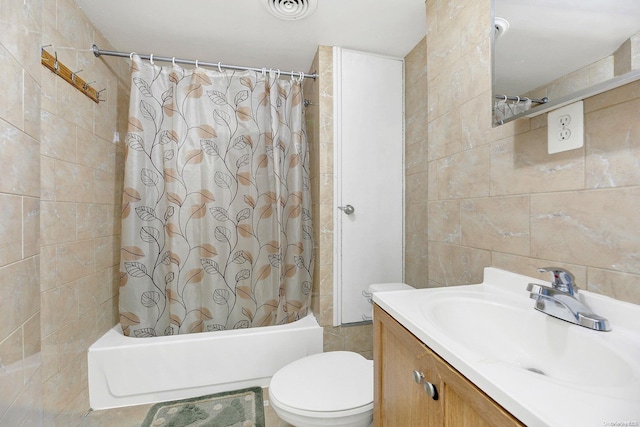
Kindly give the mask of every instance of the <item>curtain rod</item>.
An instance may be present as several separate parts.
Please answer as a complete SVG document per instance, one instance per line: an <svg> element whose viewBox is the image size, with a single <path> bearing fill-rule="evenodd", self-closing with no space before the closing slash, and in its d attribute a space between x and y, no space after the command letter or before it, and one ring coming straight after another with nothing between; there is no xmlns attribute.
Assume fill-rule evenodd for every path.
<svg viewBox="0 0 640 427"><path fill-rule="evenodd" d="M525 102L529 100L532 102L542 104L549 102L549 98L545 97L540 99L524 97L515 96L499 95L495 95L495 99L498 99L506 101L507 100L521 102Z"/></svg>
<svg viewBox="0 0 640 427"><path fill-rule="evenodd" d="M203 62L196 60L179 59L174 57L170 57L156 56L152 54L148 55L136 54L142 59L158 61L194 65L197 66L204 66L238 70L249 70L258 72L273 71L273 69L238 66L219 63L207 62ZM102 55L120 57L131 57L133 53L120 52L116 51L102 50L95 44L92 45L92 50L95 56L98 57ZM315 73L311 74L300 72L289 71L289 72L277 70L278 75L297 77L311 78L315 80L319 76Z"/></svg>

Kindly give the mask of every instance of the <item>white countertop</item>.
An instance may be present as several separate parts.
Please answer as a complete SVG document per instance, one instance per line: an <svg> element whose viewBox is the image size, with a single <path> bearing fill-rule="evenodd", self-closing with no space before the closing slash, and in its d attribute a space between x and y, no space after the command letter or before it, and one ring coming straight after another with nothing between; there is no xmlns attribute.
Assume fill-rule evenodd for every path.
<svg viewBox="0 0 640 427"><path fill-rule="evenodd" d="M483 284L375 293L372 300L466 377L527 426L580 426L640 426L640 306L580 290L579 296L593 311L609 320L612 330L608 332L595 331L557 319L535 310L526 288L528 283L549 284L545 281L493 268L486 268ZM483 303L498 301L494 312L498 313L501 304L509 304L507 311L522 310L523 322L532 334L525 334L517 340L535 339L530 348L536 348L537 344L551 355L544 360L539 354L508 355L505 359L496 349L509 344L501 341L503 328L511 327L511 334L517 325L505 325L504 318L485 310L478 322L465 318L464 314L457 319L448 319L445 326L437 321L448 314L443 312L451 301L469 305L479 301L491 309L491 304ZM489 326L460 343L465 328L472 323L484 324ZM541 375L527 370L528 364L535 368L542 366L548 375ZM603 352L591 352L591 343ZM569 370L572 377L563 375L563 369Z"/></svg>

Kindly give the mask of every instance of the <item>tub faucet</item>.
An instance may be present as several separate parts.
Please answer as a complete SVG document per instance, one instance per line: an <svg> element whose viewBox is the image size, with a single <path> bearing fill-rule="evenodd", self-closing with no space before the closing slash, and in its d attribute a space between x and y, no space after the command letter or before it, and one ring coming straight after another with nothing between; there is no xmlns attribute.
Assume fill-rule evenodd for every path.
<svg viewBox="0 0 640 427"><path fill-rule="evenodd" d="M528 284L527 289L530 293L530 297L536 301L534 308L537 310L552 316L581 326L600 331L609 331L610 329L608 320L600 316L593 313L578 297L578 292L579 288L575 285L575 278L571 272L557 267L538 268L538 272L548 272L552 274L551 286L547 286L531 283Z"/></svg>

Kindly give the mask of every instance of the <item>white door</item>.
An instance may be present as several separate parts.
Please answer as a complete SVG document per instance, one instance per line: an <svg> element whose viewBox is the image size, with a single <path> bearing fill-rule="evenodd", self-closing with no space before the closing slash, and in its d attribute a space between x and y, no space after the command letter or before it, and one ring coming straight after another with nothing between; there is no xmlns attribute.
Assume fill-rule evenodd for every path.
<svg viewBox="0 0 640 427"><path fill-rule="evenodd" d="M403 126L403 60L336 48L334 54L336 134L335 220L336 242L334 305L334 325L370 321L372 308L363 293L371 283L403 282L403 253L404 219L403 182L404 173L403 158L404 147Z"/></svg>

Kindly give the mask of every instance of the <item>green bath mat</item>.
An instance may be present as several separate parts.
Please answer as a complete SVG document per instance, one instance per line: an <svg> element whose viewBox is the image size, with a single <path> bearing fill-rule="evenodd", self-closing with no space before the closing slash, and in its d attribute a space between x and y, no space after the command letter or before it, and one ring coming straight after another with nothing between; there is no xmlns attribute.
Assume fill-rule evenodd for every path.
<svg viewBox="0 0 640 427"><path fill-rule="evenodd" d="M261 427L265 426L262 388L256 387L170 402L158 403L150 409L141 427Z"/></svg>

